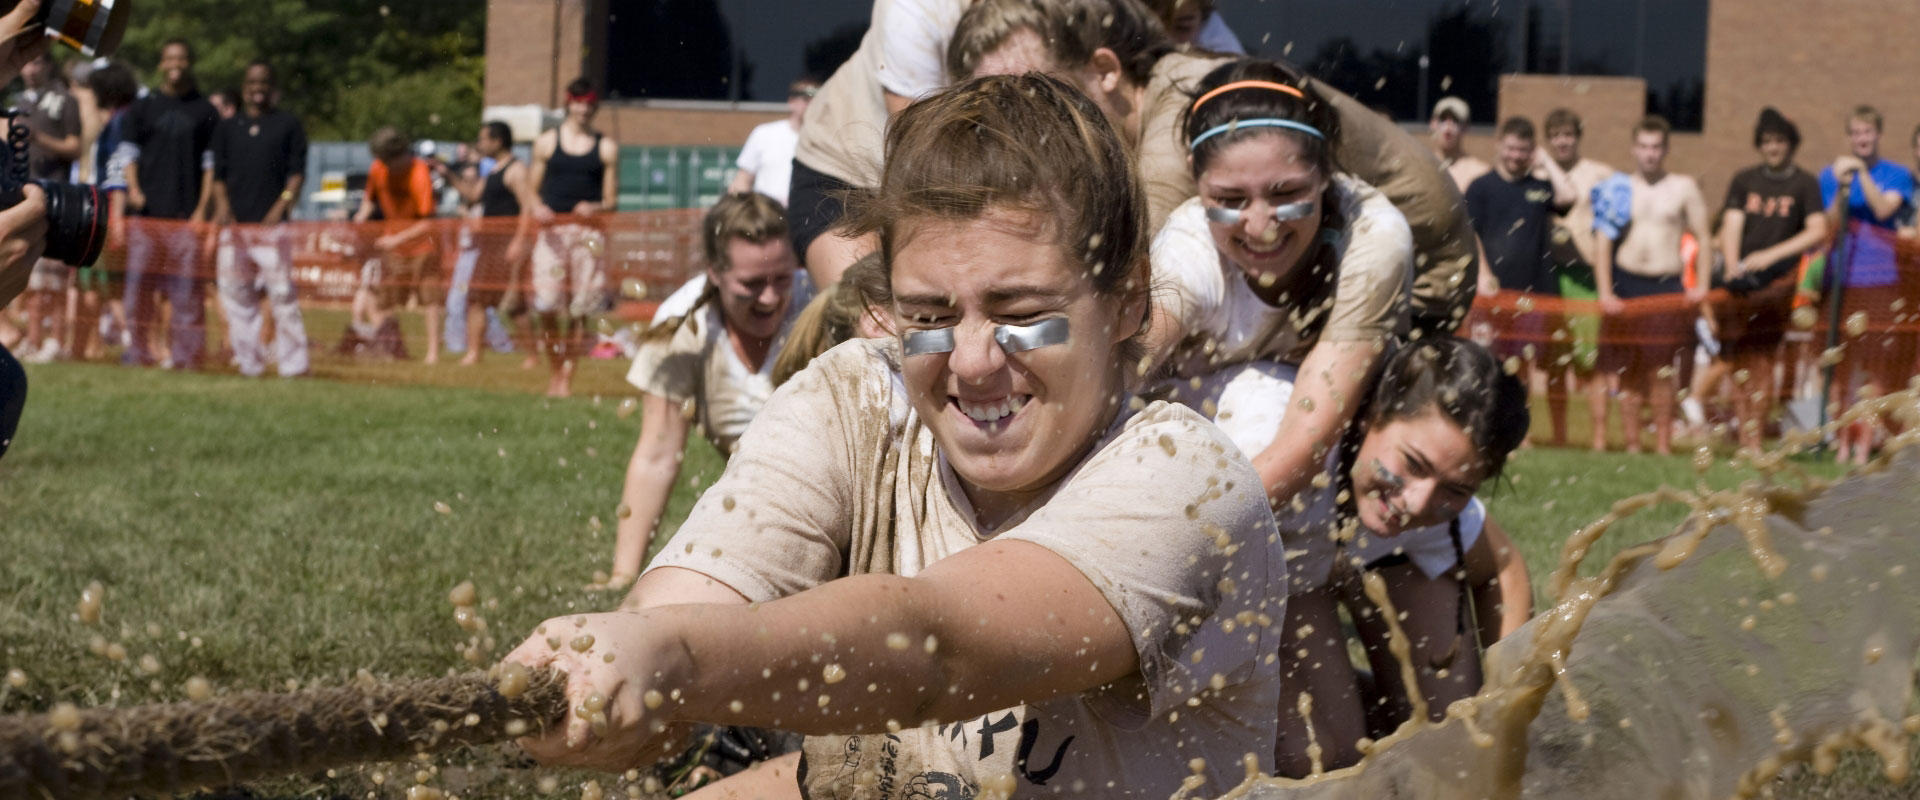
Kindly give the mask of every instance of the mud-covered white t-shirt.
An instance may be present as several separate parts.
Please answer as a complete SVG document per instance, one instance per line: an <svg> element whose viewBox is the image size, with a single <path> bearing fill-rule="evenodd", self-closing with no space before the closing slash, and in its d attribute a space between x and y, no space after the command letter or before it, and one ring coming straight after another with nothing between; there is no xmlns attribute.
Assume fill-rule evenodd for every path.
<svg viewBox="0 0 1920 800"><path fill-rule="evenodd" d="M1408 333L1413 267L1411 234L1404 217L1382 194L1345 174L1336 176L1336 193L1346 225L1334 241L1337 275L1328 280L1302 282L1320 284L1320 292L1286 300L1280 306L1270 305L1256 294L1243 274L1216 250L1200 197L1189 200L1176 209L1153 242L1151 252L1155 302L1181 326L1184 353L1174 362L1174 373L1182 377L1209 374L1220 366L1267 359L1298 364L1319 341L1382 341Z"/></svg>
<svg viewBox="0 0 1920 800"><path fill-rule="evenodd" d="M692 409L692 418L712 444L723 454L729 453L773 393L772 368L776 357L787 338L794 320L812 298L812 287L805 271L797 272L787 314L764 362L756 369L744 363L726 335L723 311L716 302L690 309L707 286L704 271L688 282L655 312L655 325L677 316L685 318L671 336L663 339L648 338L639 344L626 380L638 389Z"/></svg>
<svg viewBox="0 0 1920 800"><path fill-rule="evenodd" d="M961 722L870 735L809 737L805 787L809 798L975 797L983 780L1015 775L1022 798L1068 792L1085 796L1165 798L1178 789L1194 758L1204 759L1207 791L1221 793L1242 781L1245 755L1270 771L1279 694L1274 621L1282 620L1286 567L1271 544L1278 537L1256 472L1215 427L1185 407L1157 402L1117 420L1067 477L996 531L980 530L963 489L910 402L899 376L898 344L890 340L851 340L824 354L775 393L733 458L650 568L670 566L702 572L758 602L789 596L843 576L871 573L911 576L947 556L996 537L1033 542L1067 559L1105 595L1134 640L1140 674L1101 689L1040 701Z"/></svg>

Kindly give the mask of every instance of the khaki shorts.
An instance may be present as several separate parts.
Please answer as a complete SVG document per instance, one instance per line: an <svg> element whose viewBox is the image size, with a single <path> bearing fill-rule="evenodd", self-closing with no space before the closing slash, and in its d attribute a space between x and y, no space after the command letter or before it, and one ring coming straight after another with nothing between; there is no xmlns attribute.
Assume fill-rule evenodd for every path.
<svg viewBox="0 0 1920 800"><path fill-rule="evenodd" d="M379 269L376 292L383 308L398 308L404 306L410 297L417 297L421 306L444 306L448 283L441 267L439 250L435 249L416 256L389 255L383 258Z"/></svg>
<svg viewBox="0 0 1920 800"><path fill-rule="evenodd" d="M65 263L48 259L41 259L35 263L30 275L27 291L38 292L61 292L66 289L71 268Z"/></svg>
<svg viewBox="0 0 1920 800"><path fill-rule="evenodd" d="M585 317L602 311L606 300L606 272L599 252L603 247L604 236L599 230L583 225L569 224L551 227L541 232L532 253L532 270L533 310L540 313L565 312L568 316Z"/></svg>

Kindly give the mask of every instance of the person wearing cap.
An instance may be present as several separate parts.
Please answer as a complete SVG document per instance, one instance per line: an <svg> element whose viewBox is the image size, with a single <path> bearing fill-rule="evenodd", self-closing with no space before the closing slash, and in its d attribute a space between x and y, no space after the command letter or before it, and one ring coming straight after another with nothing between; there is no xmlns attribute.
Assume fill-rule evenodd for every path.
<svg viewBox="0 0 1920 800"><path fill-rule="evenodd" d="M787 118L759 125L751 132L736 162L737 171L728 191L735 194L757 192L773 199L784 209L788 201L792 172L792 163L807 109L819 88L818 82L810 77L803 77L790 84L787 101L789 114Z"/></svg>
<svg viewBox="0 0 1920 800"><path fill-rule="evenodd" d="M1476 179L1493 169L1487 162L1465 152L1463 146L1464 129L1471 121L1470 108L1466 101L1456 96L1448 96L1441 99L1435 106L1429 120L1430 144L1443 167L1462 192Z"/></svg>
<svg viewBox="0 0 1920 800"><path fill-rule="evenodd" d="M584 349L587 316L600 310L605 300L605 265L598 252L601 233L589 224L590 218L616 209L618 196L618 144L592 127L599 103L591 81L582 77L567 86L566 118L558 128L541 134L534 142L529 180L534 196L522 213L544 226L533 242L531 269L532 307L541 348L547 352L551 373L547 396L569 397L574 361ZM517 240L508 259L516 263L525 243ZM560 327L562 315L569 321L563 337ZM571 218L556 221L563 214Z"/></svg>

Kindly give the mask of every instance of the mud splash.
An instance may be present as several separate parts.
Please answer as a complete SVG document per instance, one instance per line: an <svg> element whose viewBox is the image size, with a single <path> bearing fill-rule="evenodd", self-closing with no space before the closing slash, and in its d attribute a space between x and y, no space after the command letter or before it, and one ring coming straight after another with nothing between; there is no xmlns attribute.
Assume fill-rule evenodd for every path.
<svg viewBox="0 0 1920 800"><path fill-rule="evenodd" d="M1920 437L1920 400L1911 390L1863 403L1828 427L1834 429L1870 415L1892 415L1907 427L1880 459L1834 486L1800 475L1795 486L1781 480L1794 470L1785 455L1818 440L1818 432L1788 442L1776 454L1744 456L1763 476L1733 491L1664 489L1615 504L1614 512L1570 538L1553 580L1556 604L1487 653L1487 685L1478 696L1455 703L1441 723L1412 722L1369 748L1361 764L1301 780L1252 777L1227 798L1592 798L1722 798L1755 796L1789 763L1802 762L1827 775L1843 751L1866 748L1880 756L1883 776L1898 783L1907 778L1907 734L1920 732L1920 717L1906 718L1920 642L1920 588L1904 575L1920 566L1920 454L1905 447ZM1695 513L1675 536L1624 550L1594 576L1576 577L1587 548L1620 518L1657 502L1687 502Z"/></svg>

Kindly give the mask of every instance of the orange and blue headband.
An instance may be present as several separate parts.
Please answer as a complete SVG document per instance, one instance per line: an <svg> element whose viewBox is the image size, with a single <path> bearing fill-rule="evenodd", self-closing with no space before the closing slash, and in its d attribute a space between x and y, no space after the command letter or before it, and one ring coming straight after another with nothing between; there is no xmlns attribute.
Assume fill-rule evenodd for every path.
<svg viewBox="0 0 1920 800"><path fill-rule="evenodd" d="M1243 120L1235 120L1209 129L1198 135L1190 142L1189 149L1193 150L1209 138L1240 128L1255 127L1269 127L1289 129L1304 133L1322 140L1326 139L1325 133L1312 126L1298 121L1274 118L1256 118ZM1189 113L1197 112L1200 107L1221 94L1240 89L1257 88L1280 92L1305 101L1307 96L1298 88L1269 81L1247 80L1232 82L1213 89L1197 98L1191 107Z"/></svg>

